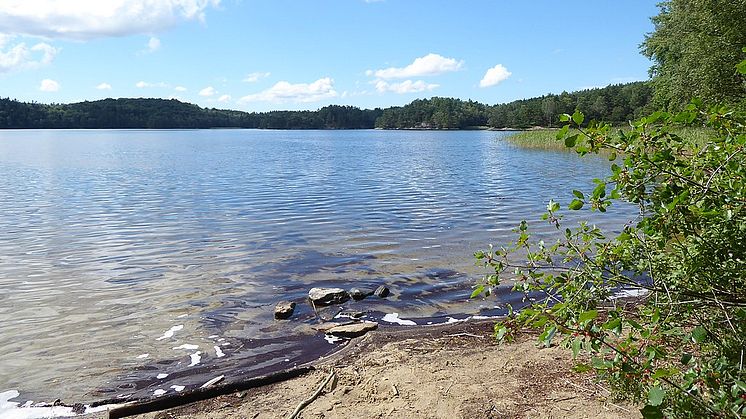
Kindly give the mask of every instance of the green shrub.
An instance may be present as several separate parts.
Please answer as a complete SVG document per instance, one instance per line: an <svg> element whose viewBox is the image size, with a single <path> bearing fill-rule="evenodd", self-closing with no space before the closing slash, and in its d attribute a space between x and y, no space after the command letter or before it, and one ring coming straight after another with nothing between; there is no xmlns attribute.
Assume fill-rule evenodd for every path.
<svg viewBox="0 0 746 419"><path fill-rule="evenodd" d="M592 191L575 191L565 207L570 210L589 209L602 212L617 199L638 204L640 215L635 224L624 226L622 233L613 236L586 222L573 229L563 227L560 203L551 200L542 219L556 226L562 238L553 243L534 242L526 222L521 223L516 241L508 246L476 252L475 258L490 270L472 295L488 294L505 279L513 280L513 289L531 298L531 305L511 314L494 327L498 340L510 339L521 328L529 327L541 331L539 340L543 346L558 342L576 355L588 353L592 362L575 366L579 370L593 370L608 383L616 397L646 404L641 413L646 417L736 417L746 414L746 231L746 119L726 107L708 108L696 100L681 113L657 112L631 124L631 130L616 130L607 124L585 123L583 113L562 116L567 125L557 133L557 139L580 154L607 152L612 165L608 179L596 179ZM629 305L614 296L623 288L645 295ZM677 134L688 127L706 127L694 138Z"/></svg>

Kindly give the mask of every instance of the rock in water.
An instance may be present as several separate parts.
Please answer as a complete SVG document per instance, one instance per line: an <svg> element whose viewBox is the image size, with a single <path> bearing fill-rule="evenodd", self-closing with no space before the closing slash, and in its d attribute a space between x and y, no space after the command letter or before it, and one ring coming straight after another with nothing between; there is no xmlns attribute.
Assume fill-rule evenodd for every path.
<svg viewBox="0 0 746 419"><path fill-rule="evenodd" d="M329 329L326 333L336 336L343 337L352 338L364 335L369 331L377 329L379 323L366 321L339 326Z"/></svg>
<svg viewBox="0 0 746 419"><path fill-rule="evenodd" d="M373 294L373 292L369 290L365 289L356 288L352 288L349 292L350 296L355 300L357 301L362 300L369 296Z"/></svg>
<svg viewBox="0 0 746 419"><path fill-rule="evenodd" d="M350 299L350 296L346 291L340 288L312 288L309 292L309 298L314 304L319 305L341 304Z"/></svg>
<svg viewBox="0 0 746 419"><path fill-rule="evenodd" d="M390 289L383 285L381 285L374 291L374 295L375 295L380 298L386 298L390 293Z"/></svg>
<svg viewBox="0 0 746 419"><path fill-rule="evenodd" d="M275 308L274 315L276 319L286 319L292 316L293 313L296 306L296 302L281 301L277 303Z"/></svg>

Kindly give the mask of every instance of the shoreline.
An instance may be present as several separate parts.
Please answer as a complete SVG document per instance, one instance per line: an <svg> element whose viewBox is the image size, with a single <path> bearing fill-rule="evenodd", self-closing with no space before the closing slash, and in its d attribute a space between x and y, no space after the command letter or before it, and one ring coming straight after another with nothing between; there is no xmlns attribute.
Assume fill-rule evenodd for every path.
<svg viewBox="0 0 746 419"><path fill-rule="evenodd" d="M132 416L139 419L196 418L229 418L236 417L265 418L286 417L302 400L308 399L333 370L336 377L328 387L299 414L300 418L399 417L411 418L426 417L473 418L490 417L637 418L641 416L635 407L610 402L606 391L595 383L592 375L571 372L572 361L569 352L556 347L537 349L534 334L521 335L514 343L497 345L491 337L493 321L470 321L460 323L393 330L378 330L353 340L344 348L325 358L310 363L308 371L288 379L163 410ZM113 409L111 417L120 417Z"/></svg>

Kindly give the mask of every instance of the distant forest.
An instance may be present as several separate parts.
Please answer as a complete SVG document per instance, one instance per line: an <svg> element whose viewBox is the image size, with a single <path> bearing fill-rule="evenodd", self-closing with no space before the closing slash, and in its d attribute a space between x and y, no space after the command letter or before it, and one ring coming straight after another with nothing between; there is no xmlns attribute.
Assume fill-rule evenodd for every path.
<svg viewBox="0 0 746 419"><path fill-rule="evenodd" d="M634 82L556 95L552 94L503 104L491 105L451 98L418 99L405 106L371 110L348 106L327 106L314 111L275 111L258 113L204 108L172 99L108 99L67 104L26 103L6 98L0 100L0 129L79 128L89 129L118 128L140 128L157 129L180 128L250 128L273 129L464 129L480 127L485 128L526 128L536 126L556 126L559 122L558 115L581 110L588 118L619 124L643 115L650 106L654 90L645 82Z"/></svg>

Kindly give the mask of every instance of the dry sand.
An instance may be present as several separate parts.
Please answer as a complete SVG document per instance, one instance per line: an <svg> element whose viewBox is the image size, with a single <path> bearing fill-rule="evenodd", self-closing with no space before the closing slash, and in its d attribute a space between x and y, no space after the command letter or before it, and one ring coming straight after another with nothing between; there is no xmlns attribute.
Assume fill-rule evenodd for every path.
<svg viewBox="0 0 746 419"><path fill-rule="evenodd" d="M627 418L640 418L638 408L608 401L608 394L590 375L571 372L572 361L567 351L557 348L537 349L534 336L525 336L508 345L496 345L490 337L491 322L442 327L373 332L352 342L343 351L315 364L316 370L295 379L155 413L137 416L141 419L191 418L285 418L302 401L310 397L333 370L336 376L322 394L301 411L300 418Z"/></svg>

